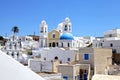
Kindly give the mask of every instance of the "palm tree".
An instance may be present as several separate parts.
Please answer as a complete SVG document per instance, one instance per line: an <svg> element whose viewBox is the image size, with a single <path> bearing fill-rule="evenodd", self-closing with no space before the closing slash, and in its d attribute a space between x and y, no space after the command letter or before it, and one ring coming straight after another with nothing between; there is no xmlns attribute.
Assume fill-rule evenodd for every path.
<svg viewBox="0 0 120 80"><path fill-rule="evenodd" d="M14 33L13 37L13 41L14 41L14 37L15 33L18 33L19 31L18 27L16 26L15 25L12 29L13 33Z"/></svg>
<svg viewBox="0 0 120 80"><path fill-rule="evenodd" d="M12 30L14 34L19 32L19 30L17 26L14 26L12 29Z"/></svg>

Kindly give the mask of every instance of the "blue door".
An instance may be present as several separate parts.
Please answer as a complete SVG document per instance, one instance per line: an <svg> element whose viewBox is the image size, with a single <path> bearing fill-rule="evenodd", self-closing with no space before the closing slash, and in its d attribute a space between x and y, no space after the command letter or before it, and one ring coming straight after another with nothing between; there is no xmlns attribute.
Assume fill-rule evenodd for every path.
<svg viewBox="0 0 120 80"><path fill-rule="evenodd" d="M87 74L84 74L84 80L87 80Z"/></svg>

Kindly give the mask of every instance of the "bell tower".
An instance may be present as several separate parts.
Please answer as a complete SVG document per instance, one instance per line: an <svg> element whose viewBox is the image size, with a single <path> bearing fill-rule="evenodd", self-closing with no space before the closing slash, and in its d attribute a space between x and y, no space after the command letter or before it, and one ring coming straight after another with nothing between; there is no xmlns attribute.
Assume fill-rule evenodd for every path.
<svg viewBox="0 0 120 80"><path fill-rule="evenodd" d="M40 36L39 41L40 47L47 47L47 43L48 31L48 25L47 25L45 20L42 20L40 26Z"/></svg>
<svg viewBox="0 0 120 80"><path fill-rule="evenodd" d="M69 18L67 17L66 17L63 23L63 32L71 33L72 31L72 25Z"/></svg>

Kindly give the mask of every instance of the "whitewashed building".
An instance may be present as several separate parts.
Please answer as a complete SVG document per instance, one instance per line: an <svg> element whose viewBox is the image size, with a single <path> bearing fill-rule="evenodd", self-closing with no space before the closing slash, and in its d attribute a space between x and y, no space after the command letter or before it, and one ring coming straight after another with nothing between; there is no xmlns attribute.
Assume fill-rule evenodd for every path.
<svg viewBox="0 0 120 80"><path fill-rule="evenodd" d="M2 50L8 55L9 55L18 61L21 62L23 61L22 50L22 46L21 41L18 37L18 35L17 37L14 33L13 35L11 35L5 45L5 48Z"/></svg>
<svg viewBox="0 0 120 80"><path fill-rule="evenodd" d="M100 48L98 47L105 48L111 48L113 51L113 53L120 53L120 29L114 29L112 30L107 31L104 33L104 37L100 38L96 38L96 40L94 40L93 45L93 47L97 47Z"/></svg>
<svg viewBox="0 0 120 80"><path fill-rule="evenodd" d="M58 60L62 63L67 63L73 61L74 61L75 57L75 51L73 50L66 50L63 48L45 48L43 49L42 49L39 51L41 56L40 60L43 61L51 61Z"/></svg>

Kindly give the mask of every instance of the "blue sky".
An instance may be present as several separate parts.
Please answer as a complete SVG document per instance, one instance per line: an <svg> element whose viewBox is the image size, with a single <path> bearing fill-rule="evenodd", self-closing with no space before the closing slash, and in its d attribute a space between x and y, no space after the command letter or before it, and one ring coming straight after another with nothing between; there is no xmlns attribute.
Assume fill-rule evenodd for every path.
<svg viewBox="0 0 120 80"><path fill-rule="evenodd" d="M20 31L18 35L26 35L36 33L36 35L39 35L39 25L43 19L45 19L49 27L49 31L56 28L59 23L63 21L65 17L69 17L72 23L73 35L78 36L103 36L103 33L108 30L118 28L120 28L120 0L0 0L0 35L7 36L11 34L11 30L13 26L18 26Z"/></svg>

